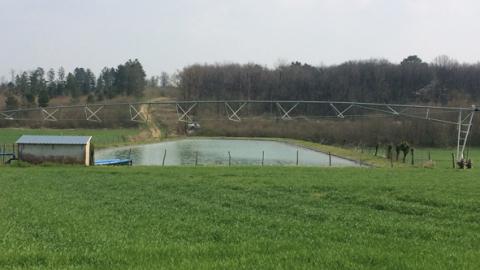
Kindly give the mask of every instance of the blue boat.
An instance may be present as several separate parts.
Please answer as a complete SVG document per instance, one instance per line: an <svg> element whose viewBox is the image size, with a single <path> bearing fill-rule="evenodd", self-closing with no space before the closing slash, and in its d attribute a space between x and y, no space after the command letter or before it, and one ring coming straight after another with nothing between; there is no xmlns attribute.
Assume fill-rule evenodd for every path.
<svg viewBox="0 0 480 270"><path fill-rule="evenodd" d="M132 165L132 160L130 159L106 159L104 160L96 160L95 163L96 166L113 166L128 165Z"/></svg>

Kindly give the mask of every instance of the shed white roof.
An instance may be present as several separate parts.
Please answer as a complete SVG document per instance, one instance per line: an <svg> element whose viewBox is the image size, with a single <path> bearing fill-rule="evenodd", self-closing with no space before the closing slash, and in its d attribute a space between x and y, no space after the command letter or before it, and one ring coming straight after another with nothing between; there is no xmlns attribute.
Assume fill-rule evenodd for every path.
<svg viewBox="0 0 480 270"><path fill-rule="evenodd" d="M68 144L75 145L84 145L89 143L92 137L90 136L49 136L27 135L23 135L15 142L18 144L55 144L70 145Z"/></svg>

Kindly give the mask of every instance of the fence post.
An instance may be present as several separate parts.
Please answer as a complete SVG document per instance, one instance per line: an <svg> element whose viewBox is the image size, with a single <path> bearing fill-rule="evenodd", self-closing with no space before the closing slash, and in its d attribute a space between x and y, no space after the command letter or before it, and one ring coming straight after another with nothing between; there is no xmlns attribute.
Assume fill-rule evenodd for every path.
<svg viewBox="0 0 480 270"><path fill-rule="evenodd" d="M431 154L429 150L428 155L428 160L431 161Z"/></svg>
<svg viewBox="0 0 480 270"><path fill-rule="evenodd" d="M411 148L411 165L414 165L415 164L414 159L414 150L415 149Z"/></svg>
<svg viewBox="0 0 480 270"><path fill-rule="evenodd" d="M166 150L165 148L162 162L162 166L166 165L165 164L165 161L167 152L167 148Z"/></svg>
<svg viewBox="0 0 480 270"><path fill-rule="evenodd" d="M264 166L264 151L262 151L262 158L261 165Z"/></svg>
<svg viewBox="0 0 480 270"><path fill-rule="evenodd" d="M390 156L390 160L391 168L393 168L393 152Z"/></svg>
<svg viewBox="0 0 480 270"><path fill-rule="evenodd" d="M379 144L377 143L375 147L375 154L373 155L377 156L378 152Z"/></svg>
<svg viewBox="0 0 480 270"><path fill-rule="evenodd" d="M299 164L299 150L297 150L296 155L296 166L300 165Z"/></svg>
<svg viewBox="0 0 480 270"><path fill-rule="evenodd" d="M229 166L231 166L231 155L230 151L228 151L229 161Z"/></svg>
<svg viewBox="0 0 480 270"><path fill-rule="evenodd" d="M198 152L199 151L195 152L195 166L197 166L198 162Z"/></svg>
<svg viewBox="0 0 480 270"><path fill-rule="evenodd" d="M331 168L332 164L331 152L328 152L329 158L329 165Z"/></svg>
<svg viewBox="0 0 480 270"><path fill-rule="evenodd" d="M455 167L455 158L454 153L451 153L452 159L452 166L455 170L456 165Z"/></svg>

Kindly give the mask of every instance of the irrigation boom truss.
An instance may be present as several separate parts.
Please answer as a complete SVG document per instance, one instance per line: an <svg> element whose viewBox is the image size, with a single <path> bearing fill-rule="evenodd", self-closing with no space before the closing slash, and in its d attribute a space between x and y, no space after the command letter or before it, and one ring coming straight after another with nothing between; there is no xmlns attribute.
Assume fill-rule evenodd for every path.
<svg viewBox="0 0 480 270"><path fill-rule="evenodd" d="M0 120L11 120L76 121L81 120L101 122L100 112L109 107L123 107L127 109L130 121L147 122L149 118L145 111L140 108L144 106L175 106L178 121L190 123L194 122L193 111L196 107L206 104L224 104L227 120L238 122L242 120L241 113L246 107L256 104L275 106L282 120L293 120L293 115L300 105L307 106L328 106L332 115L323 117L333 117L343 119L348 117L363 116L372 116L371 112L387 116L399 116L426 120L451 125L455 125L458 131L456 156L458 160L462 159L472 127L473 117L478 109L474 104L470 107L450 107L419 105L370 103L333 101L277 100L225 100L197 101L169 101L147 102L92 104L21 109L15 110L0 111ZM84 115L84 119L71 119L63 117L62 110L81 109ZM309 118L305 114L302 118Z"/></svg>

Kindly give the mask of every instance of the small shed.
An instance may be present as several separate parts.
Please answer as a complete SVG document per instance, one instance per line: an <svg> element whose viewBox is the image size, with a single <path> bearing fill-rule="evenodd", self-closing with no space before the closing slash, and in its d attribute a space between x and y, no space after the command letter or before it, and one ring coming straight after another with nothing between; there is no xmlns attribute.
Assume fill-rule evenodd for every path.
<svg viewBox="0 0 480 270"><path fill-rule="evenodd" d="M91 143L92 136L47 136L23 135L18 139L16 143L18 147L18 159L27 162L37 164L47 162L70 164L82 164L88 166L94 164L94 158L93 147Z"/></svg>

